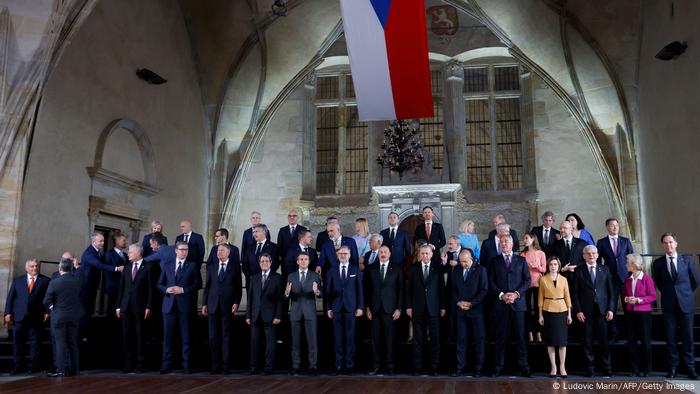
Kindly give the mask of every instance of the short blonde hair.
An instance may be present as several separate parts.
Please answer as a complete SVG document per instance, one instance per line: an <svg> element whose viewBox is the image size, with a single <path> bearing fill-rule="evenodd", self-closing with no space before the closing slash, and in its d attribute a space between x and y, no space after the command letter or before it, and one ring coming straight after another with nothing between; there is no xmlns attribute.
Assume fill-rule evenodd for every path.
<svg viewBox="0 0 700 394"><path fill-rule="evenodd" d="M641 255L637 253L627 254L627 262L631 262L636 266L637 270L642 271L644 270L644 261Z"/></svg>
<svg viewBox="0 0 700 394"><path fill-rule="evenodd" d="M462 233L467 233L468 226L475 223L471 220L467 219L463 221L462 221L459 227L459 232Z"/></svg>
<svg viewBox="0 0 700 394"><path fill-rule="evenodd" d="M359 225L359 233L364 236L369 235L369 230L368 221L364 218L359 218L355 220L355 223Z"/></svg>

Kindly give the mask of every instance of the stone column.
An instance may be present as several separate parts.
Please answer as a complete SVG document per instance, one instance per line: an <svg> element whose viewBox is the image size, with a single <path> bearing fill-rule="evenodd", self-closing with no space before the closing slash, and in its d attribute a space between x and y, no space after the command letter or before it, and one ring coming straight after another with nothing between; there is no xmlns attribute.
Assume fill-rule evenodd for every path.
<svg viewBox="0 0 700 394"><path fill-rule="evenodd" d="M302 190L301 201L314 201L316 193L316 174L315 176L316 160L315 150L316 144L316 132L315 128L316 118L316 109L314 103L316 91L316 76L312 72L304 85L303 124L302 167Z"/></svg>
<svg viewBox="0 0 700 394"><path fill-rule="evenodd" d="M448 62L444 69L444 75L446 76L444 102L445 136L445 145L447 156L447 163L449 170L448 177L450 183L457 183L466 184L465 148L466 144L465 106L463 97L464 75L463 63L454 60Z"/></svg>

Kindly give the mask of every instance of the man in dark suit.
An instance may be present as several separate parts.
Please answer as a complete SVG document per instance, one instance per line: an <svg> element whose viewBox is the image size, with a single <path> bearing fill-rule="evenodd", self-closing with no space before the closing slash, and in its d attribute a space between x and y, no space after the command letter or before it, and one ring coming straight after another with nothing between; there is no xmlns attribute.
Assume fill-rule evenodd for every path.
<svg viewBox="0 0 700 394"><path fill-rule="evenodd" d="M284 294L285 298L291 301L290 314L292 337L292 368L291 375L295 376L299 374L301 359L301 332L303 328L308 346L309 374L313 376L317 375L317 359L318 355L317 332L316 298L322 298L321 285L321 278L319 274L310 269L309 256L304 252L299 252L297 258L298 270L289 275ZM307 229L308 235L312 234Z"/></svg>
<svg viewBox="0 0 700 394"><path fill-rule="evenodd" d="M446 240L444 230L441 224L433 222L434 216L433 209L429 206L425 206L422 211L422 215L424 220L424 224L418 225L415 230L414 235L414 240L421 239L426 240L433 250L433 260L436 264L440 264L440 249L446 245Z"/></svg>
<svg viewBox="0 0 700 394"><path fill-rule="evenodd" d="M83 276L81 294L81 299L85 313L81 321L80 334L83 342L87 342L87 338L89 333L89 321L95 310L95 306L97 291L100 281L101 272L110 273L121 273L124 266L113 266L105 264L103 248L104 246L104 235L98 232L94 232L91 236L91 243L82 254L80 261Z"/></svg>
<svg viewBox="0 0 700 394"><path fill-rule="evenodd" d="M84 314L83 305L80 298L81 289L83 285L85 271L77 270L75 274L71 275L74 262L65 258L59 264L60 277L50 282L43 302L44 306L50 311L51 327L56 343L56 353L55 358L57 366L57 371L48 376L57 377L77 375L79 363L78 344L78 331L80 319Z"/></svg>
<svg viewBox="0 0 700 394"><path fill-rule="evenodd" d="M251 211L250 217L251 227L245 230L242 237L241 250L241 259L248 255L251 251L255 249L257 242L253 236L253 231L255 226L261 223L262 218L260 213L256 211ZM271 239L269 231L268 232L266 227L265 239L269 242ZM257 259L255 263L257 264Z"/></svg>
<svg viewBox="0 0 700 394"><path fill-rule="evenodd" d="M165 237L159 232L153 232L149 241L152 252L149 256L144 257L144 262L150 268L154 291L151 306L152 314L157 317L150 319L151 333L153 341L158 341L162 340L161 336L164 332L163 325L163 319L160 318L162 310L163 293L157 291L157 284L161 274L164 261L175 260L175 245L167 245Z"/></svg>
<svg viewBox="0 0 700 394"><path fill-rule="evenodd" d="M664 233L661 238L665 253L663 257L656 259L653 264L653 275L654 281L662 295L661 300L661 305L667 341L667 364L669 368L667 378L676 378L676 370L679 363L678 340L677 332L680 328L680 338L683 343L683 358L689 378L694 380L698 379L695 369L693 333L693 323L695 311L695 291L698 286L699 280L694 261L688 256L682 255L677 252L677 236L672 233Z"/></svg>
<svg viewBox="0 0 700 394"><path fill-rule="evenodd" d="M351 251L348 246L341 246L338 251L338 265L329 269L326 276L324 304L327 316L333 321L335 344L335 369L332 375L336 376L344 372L350 376L353 372L354 362L356 317L363 316L364 303L361 272L358 266L350 263Z"/></svg>
<svg viewBox="0 0 700 394"><path fill-rule="evenodd" d="M279 266L278 259L278 250L277 245L266 238L267 230L267 226L264 224L256 224L253 228L253 238L256 242L253 246L248 248L247 254L242 262L243 273L245 273L246 281L252 276L260 272L259 257L264 253L265 253L271 256L272 262L271 271L276 272Z"/></svg>
<svg viewBox="0 0 700 394"><path fill-rule="evenodd" d="M204 239L202 235L192 231L192 223L188 220L182 220L180 223L180 229L182 233L176 237L176 242L184 242L188 244L189 251L186 261L193 262L197 264L198 271L204 261L205 249Z"/></svg>
<svg viewBox="0 0 700 394"><path fill-rule="evenodd" d="M532 228L531 232L536 235L540 246L547 257L555 255L554 250L554 246L560 231L552 227L554 222L554 214L550 211L546 211L542 216L542 220L543 224Z"/></svg>
<svg viewBox="0 0 700 394"><path fill-rule="evenodd" d="M595 368L593 346L593 338L595 332L599 342L599 355L602 361L606 376L611 377L612 375L607 333L607 323L613 319L613 311L617 302L617 295L613 292L612 277L607 266L597 264L598 254L597 248L592 245L586 245L583 252L585 264L579 266L574 272L573 291L572 297L573 301L573 310L579 322L583 323L584 339L584 348L588 365L588 377L595 377Z"/></svg>
<svg viewBox="0 0 700 394"><path fill-rule="evenodd" d="M318 265L318 255L315 249L311 248L311 244L313 240L313 236L310 230L306 229L297 230L298 235L297 240L298 238L297 244L290 246L286 253L285 263L288 274L297 270L298 268L297 256L302 252L307 254L309 260L308 269L316 272L320 275L322 269Z"/></svg>
<svg viewBox="0 0 700 394"><path fill-rule="evenodd" d="M494 230L489 231L488 239L493 239L496 235L498 231L497 229L498 225L502 223L506 223L504 215L500 213L495 215L492 219L492 224L493 222ZM509 234L513 240L513 250L518 251L519 249L519 238L516 230L512 229L509 225ZM495 244L498 245L498 242Z"/></svg>
<svg viewBox="0 0 700 394"><path fill-rule="evenodd" d="M399 228L399 215L395 212L391 212L388 216L389 227L381 231L380 234L383 238L382 244L388 246L391 251L391 263L399 267L403 267L406 258L411 255L411 246L408 231Z"/></svg>
<svg viewBox="0 0 700 394"><path fill-rule="evenodd" d="M151 306L154 292L154 281L152 277L152 265L144 263L142 246L138 244L131 244L128 249L128 262L123 271L118 291L116 316L121 319L125 364L123 373L140 373L144 371L146 360L146 321L152 314Z"/></svg>
<svg viewBox="0 0 700 394"><path fill-rule="evenodd" d="M394 342L395 322L400 318L403 307L403 291L404 283L402 267L390 263L391 252L389 246L383 245L379 249L377 262L368 266L365 270L364 277L364 291L367 317L371 322L373 361L374 368L370 375L375 375L380 372L381 364L381 355L385 354L385 366L387 374L392 375L395 367L394 356Z"/></svg>
<svg viewBox="0 0 700 394"><path fill-rule="evenodd" d="M494 377L500 376L505 363L505 348L511 324L514 327L512 331L516 339L518 359L518 364L522 376L530 378L530 372L527 353L527 342L525 336L525 313L527 309L524 295L530 286L530 276L527 262L523 257L513 253L513 239L507 235L500 238L499 243L501 254L491 259L489 270L489 288L495 303L493 308L494 318L494 335L496 342L494 360Z"/></svg>
<svg viewBox="0 0 700 394"><path fill-rule="evenodd" d="M40 263L35 259L30 259L25 264L25 274L17 277L12 281L5 303L5 312L4 319L6 324L13 323L13 353L14 367L10 375L18 374L24 370L25 362L24 346L28 336L30 345L29 373L38 372L40 361L41 332L45 323L48 319L48 311L42 304L49 285L50 279L40 273Z"/></svg>
<svg viewBox="0 0 700 394"><path fill-rule="evenodd" d="M445 277L446 318L442 322L443 337L448 337L447 342L451 343L455 341L457 335L455 315L457 306L449 301L451 295L452 277L455 270L459 265L459 256L461 249L460 239L455 236L450 236L447 241L447 250L441 253L441 269Z"/></svg>
<svg viewBox="0 0 700 394"><path fill-rule="evenodd" d="M361 271L363 271L370 266L378 262L379 261L378 256L379 250L383 243L383 236L379 234L372 234L369 240L369 244L370 250L364 254L360 260L360 267Z"/></svg>
<svg viewBox="0 0 700 394"><path fill-rule="evenodd" d="M235 245L229 243L229 231L225 228L220 228L215 231L214 238L215 244L211 249L206 262L207 267L212 264L216 265L219 261L217 256L218 250L218 245L226 245L230 248L229 259L235 262L240 265L240 258L241 258L239 250Z"/></svg>
<svg viewBox="0 0 700 394"><path fill-rule="evenodd" d="M246 314L246 324L251 326L250 374L257 374L257 364L261 333L265 336L265 360L264 375L271 375L274 365L276 341L275 328L281 321L283 313L283 304L281 276L271 270L272 256L266 253L260 254L259 272L252 276L248 290L248 294Z"/></svg>
<svg viewBox="0 0 700 394"><path fill-rule="evenodd" d="M153 253L153 249L151 247L150 241L154 233L158 233L162 235L163 242L162 245L168 245L167 237L162 234L163 226L161 222L157 220L153 220L151 224L151 233L145 234L143 238L142 245L144 252L143 256L144 258L149 256Z"/></svg>
<svg viewBox="0 0 700 394"><path fill-rule="evenodd" d="M469 249L462 249L459 254L459 265L454 271L450 282L451 304L456 306L455 313L455 319L457 323L457 368L453 375L455 377L463 375L465 370L468 333L470 325L474 336L475 352L475 368L474 377L481 377L485 351L485 331L483 309L483 304L488 294L488 274L486 268L474 262L473 252Z"/></svg>
<svg viewBox="0 0 700 394"><path fill-rule="evenodd" d="M242 296L242 279L240 263L236 260L231 259L231 249L225 242L217 246L217 261L207 265L206 283L203 296L202 315L208 316L209 342L212 358L212 374L230 374L230 340L231 328L230 323L234 314L238 310Z"/></svg>
<svg viewBox="0 0 700 394"><path fill-rule="evenodd" d="M105 264L114 267L125 266L128 262L127 249L127 236L118 232L113 238L114 243L114 247L105 253ZM114 271L110 272L105 272L104 275L105 291L108 297L107 315L111 318L115 316L115 311L117 307L117 299L122 273Z"/></svg>
<svg viewBox="0 0 700 394"><path fill-rule="evenodd" d="M288 220L288 225L281 227L278 232L277 239L277 246L280 251L287 251L298 242L299 231L307 229L305 226L298 224L299 214L297 210L293 209L289 211L287 216ZM283 273L287 274L285 266Z"/></svg>
<svg viewBox="0 0 700 394"><path fill-rule="evenodd" d="M319 264L321 267L324 273L333 268L337 267L339 263L337 253L342 246L347 247L350 252L349 263L352 265L359 267L359 260L357 248L355 240L352 238L343 236L341 233L339 224L336 223L327 225L327 230L329 239L324 243L320 252Z"/></svg>
<svg viewBox="0 0 700 394"><path fill-rule="evenodd" d="M57 354L56 347L56 343L54 334L53 330L50 330L51 335L52 355L52 365L47 371L48 374L55 374L57 370L56 355ZM62 252L59 262L65 259L73 262L73 266L70 273L74 274L77 268L79 268L79 264L73 253L69 251ZM53 280L61 277L60 270L58 270L52 274L50 279Z"/></svg>
<svg viewBox="0 0 700 394"><path fill-rule="evenodd" d="M438 371L440 358L440 328L439 321L446 313L444 286L444 277L438 265L432 262L433 250L431 245L426 244L421 246L418 251L420 261L412 266L407 286L405 303L406 313L412 320L414 340L413 357L414 374L419 374L422 368L423 344L426 338L428 327L430 331L431 363L431 375L436 376Z"/></svg>
<svg viewBox="0 0 700 394"><path fill-rule="evenodd" d="M554 255L558 257L562 265L561 272L567 279L568 283L572 283L574 279L574 272L577 267L584 264L583 251L586 245L586 241L573 236L573 228L570 222L564 220L560 226L560 234L561 238L554 244Z"/></svg>
<svg viewBox="0 0 700 394"><path fill-rule="evenodd" d="M201 288L201 277L196 263L186 261L188 253L188 244L181 240L175 244L176 255L162 262L162 270L157 287L164 296L162 306L162 311L164 326L163 359L160 374L167 374L172 372L171 362L174 336L178 329L180 333L183 369L186 374L191 373L190 366L190 351L189 347L190 339L190 320L196 308L197 296L197 290Z"/></svg>
<svg viewBox="0 0 700 394"><path fill-rule="evenodd" d="M502 254L500 247L500 239L510 236L511 230L509 224L503 223L499 223L496 227L496 236L486 238L482 243L480 250L480 255L479 264L483 266L488 270L491 262L494 258Z"/></svg>
<svg viewBox="0 0 700 394"><path fill-rule="evenodd" d="M326 218L324 230L318 233L316 239L316 250L320 252L323 246L329 238L327 229L329 225L340 224L337 218L333 216L330 216Z"/></svg>

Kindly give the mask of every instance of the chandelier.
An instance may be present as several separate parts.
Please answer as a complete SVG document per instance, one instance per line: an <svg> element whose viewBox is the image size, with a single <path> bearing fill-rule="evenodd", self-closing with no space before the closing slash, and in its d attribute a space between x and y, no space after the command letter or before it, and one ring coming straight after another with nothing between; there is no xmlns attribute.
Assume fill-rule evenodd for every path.
<svg viewBox="0 0 700 394"><path fill-rule="evenodd" d="M404 172L413 170L421 167L425 160L423 153L423 148L418 135L418 122L414 121L410 123L403 120L395 120L384 131L384 138L381 147L383 152L377 156L377 163L385 168L398 173L401 180Z"/></svg>

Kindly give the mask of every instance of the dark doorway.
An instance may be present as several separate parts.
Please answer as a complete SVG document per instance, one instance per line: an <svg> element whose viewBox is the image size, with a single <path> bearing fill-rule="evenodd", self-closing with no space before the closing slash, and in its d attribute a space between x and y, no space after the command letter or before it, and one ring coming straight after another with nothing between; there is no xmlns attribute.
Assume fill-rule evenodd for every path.
<svg viewBox="0 0 700 394"><path fill-rule="evenodd" d="M423 225L424 221L422 215L413 215L406 218L400 223L399 228L407 231L411 245L414 246L414 235L416 227L420 225Z"/></svg>

